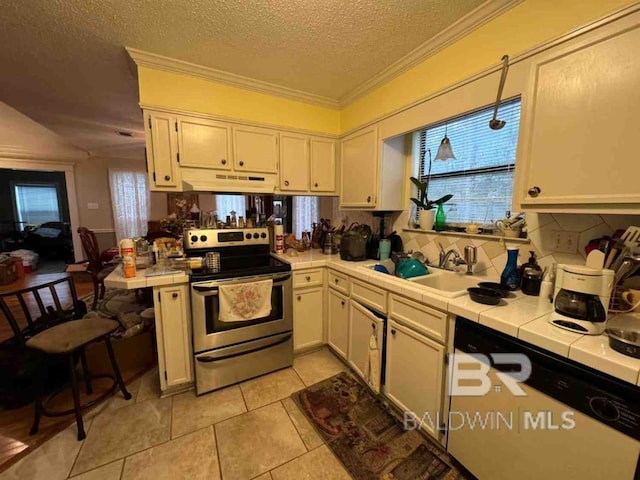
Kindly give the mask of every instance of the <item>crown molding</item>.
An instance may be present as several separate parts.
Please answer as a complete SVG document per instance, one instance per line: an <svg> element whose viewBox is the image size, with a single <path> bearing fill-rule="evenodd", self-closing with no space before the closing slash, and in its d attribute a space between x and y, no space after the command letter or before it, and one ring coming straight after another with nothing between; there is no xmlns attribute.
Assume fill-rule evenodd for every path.
<svg viewBox="0 0 640 480"><path fill-rule="evenodd" d="M88 159L88 152L79 149L75 152L71 151L36 150L12 145L0 145L0 158L5 159L14 159L37 160L48 162L67 164Z"/></svg>
<svg viewBox="0 0 640 480"><path fill-rule="evenodd" d="M525 0L489 0L484 3L421 45L342 97L339 101L341 107L345 107L376 89L387 82L422 62L470 33L484 24L501 15L510 9L524 1Z"/></svg>
<svg viewBox="0 0 640 480"><path fill-rule="evenodd" d="M282 97L292 100L334 109L338 109L340 105L339 101L335 99L305 92L247 77L216 69L187 62L163 56L129 47L125 47L126 51L138 67L142 66L213 81L231 86Z"/></svg>

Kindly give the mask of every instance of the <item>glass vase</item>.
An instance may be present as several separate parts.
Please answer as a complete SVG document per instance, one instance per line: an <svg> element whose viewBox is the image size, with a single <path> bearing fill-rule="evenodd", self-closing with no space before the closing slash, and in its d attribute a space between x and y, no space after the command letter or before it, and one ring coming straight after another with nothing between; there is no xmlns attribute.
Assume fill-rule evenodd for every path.
<svg viewBox="0 0 640 480"><path fill-rule="evenodd" d="M519 286L519 274L517 262L519 252L517 248L507 248L508 257L507 262L503 271L501 275L501 284L510 290L515 291Z"/></svg>
<svg viewBox="0 0 640 480"><path fill-rule="evenodd" d="M446 219L443 204L439 204L437 210L435 218L435 226L434 230L437 231L444 231L445 229L445 225Z"/></svg>

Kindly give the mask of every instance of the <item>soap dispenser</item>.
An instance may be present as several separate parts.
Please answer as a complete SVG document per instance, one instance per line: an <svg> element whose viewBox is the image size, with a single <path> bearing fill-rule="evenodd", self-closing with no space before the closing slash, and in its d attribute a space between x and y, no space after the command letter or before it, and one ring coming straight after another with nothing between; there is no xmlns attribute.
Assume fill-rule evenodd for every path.
<svg viewBox="0 0 640 480"><path fill-rule="evenodd" d="M512 291L517 290L520 285L520 280L518 267L517 263L519 251L517 246L511 246L507 245L507 252L508 256L506 265L501 275L501 284L508 289Z"/></svg>

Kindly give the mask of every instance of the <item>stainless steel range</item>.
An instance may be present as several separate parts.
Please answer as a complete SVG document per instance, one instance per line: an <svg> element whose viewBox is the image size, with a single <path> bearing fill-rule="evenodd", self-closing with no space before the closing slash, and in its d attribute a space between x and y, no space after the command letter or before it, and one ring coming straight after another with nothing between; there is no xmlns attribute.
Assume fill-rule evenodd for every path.
<svg viewBox="0 0 640 480"><path fill-rule="evenodd" d="M197 395L292 365L293 360L292 317L292 286L290 265L270 256L269 231L265 228L228 230L189 230L185 232L184 244L188 256L204 256L208 253L219 254L219 267L193 272L190 277L192 316L192 331ZM270 313L259 318L230 322L221 320L219 290L221 286L257 282L263 280L272 280Z"/></svg>

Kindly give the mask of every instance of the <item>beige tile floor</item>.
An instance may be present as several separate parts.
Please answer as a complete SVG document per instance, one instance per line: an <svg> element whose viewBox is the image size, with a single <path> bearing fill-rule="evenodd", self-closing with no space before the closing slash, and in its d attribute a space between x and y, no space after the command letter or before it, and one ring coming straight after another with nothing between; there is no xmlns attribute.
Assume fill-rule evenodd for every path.
<svg viewBox="0 0 640 480"><path fill-rule="evenodd" d="M267 375L199 397L192 391L161 399L157 371L152 371L128 387L134 398L128 402L118 395L86 416L87 437L82 443L76 440L75 423L1 474L0 479L61 480L153 480L175 479L240 480L291 480L306 479L339 480L351 478L331 452L290 397L291 393L348 369L329 350L325 349L294 358L294 367Z"/></svg>

